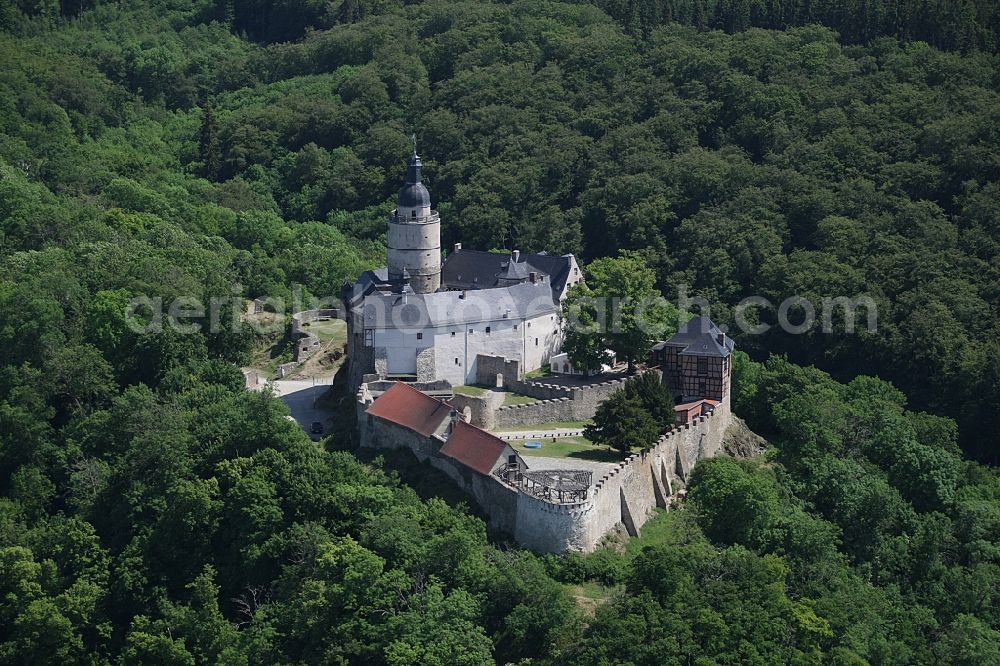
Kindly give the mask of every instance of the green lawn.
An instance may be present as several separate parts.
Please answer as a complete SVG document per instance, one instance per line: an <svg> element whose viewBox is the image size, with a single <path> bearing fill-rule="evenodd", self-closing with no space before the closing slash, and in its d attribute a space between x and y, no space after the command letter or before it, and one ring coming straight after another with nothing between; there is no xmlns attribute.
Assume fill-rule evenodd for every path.
<svg viewBox="0 0 1000 666"><path fill-rule="evenodd" d="M509 442L513 448L521 454L527 456L557 458L575 458L603 462L618 463L624 458L620 452L610 450L606 447L595 445L583 437L568 437L554 440L550 438L540 438L536 440L516 441ZM525 447L525 442L538 441L542 443L542 449L530 449Z"/></svg>
<svg viewBox="0 0 1000 666"><path fill-rule="evenodd" d="M561 422L545 422L526 425L506 426L497 427L496 431L529 431L548 430L571 429L581 429L590 424L590 421L565 421Z"/></svg>
<svg viewBox="0 0 1000 666"><path fill-rule="evenodd" d="M347 342L347 337L346 322L338 319L330 319L330 320L310 322L301 326L301 330L314 334L323 342L331 341L335 343L342 344Z"/></svg>
<svg viewBox="0 0 1000 666"><path fill-rule="evenodd" d="M529 379L540 378L552 375L550 368L548 366L544 366L538 369L525 373L524 377Z"/></svg>
<svg viewBox="0 0 1000 666"><path fill-rule="evenodd" d="M453 392L457 394L472 396L477 397L484 395L489 390L496 390L489 387L478 385L459 385L453 387ZM529 396L507 391L498 391L504 393L504 405L514 405L534 403L538 399Z"/></svg>
<svg viewBox="0 0 1000 666"><path fill-rule="evenodd" d="M478 397L484 395L487 389L478 386L468 385L457 385L452 388L453 392L456 394L472 396Z"/></svg>
<svg viewBox="0 0 1000 666"><path fill-rule="evenodd" d="M516 405L533 403L538 401L538 399L533 397L511 392L505 392L505 396L504 405Z"/></svg>

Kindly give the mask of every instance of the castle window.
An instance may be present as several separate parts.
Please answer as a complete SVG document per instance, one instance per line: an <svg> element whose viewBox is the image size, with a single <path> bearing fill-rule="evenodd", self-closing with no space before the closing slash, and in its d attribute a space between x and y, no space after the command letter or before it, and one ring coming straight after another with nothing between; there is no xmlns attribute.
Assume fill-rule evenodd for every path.
<svg viewBox="0 0 1000 666"><path fill-rule="evenodd" d="M469 335L474 334L474 329L470 328L468 331Z"/></svg>
<svg viewBox="0 0 1000 666"><path fill-rule="evenodd" d="M515 323L514 327L513 327L515 331L518 330L519 326L516 324Z"/></svg>
<svg viewBox="0 0 1000 666"><path fill-rule="evenodd" d="M490 332L491 334L491 327L489 326L488 325L485 329L485 333L489 334Z"/></svg>
<svg viewBox="0 0 1000 666"><path fill-rule="evenodd" d="M422 332L418 332L416 335L416 339L418 340L422 340L423 338L423 334Z"/></svg>
<svg viewBox="0 0 1000 666"><path fill-rule="evenodd" d="M459 365L459 358L457 357L455 357L454 361L456 365Z"/></svg>
<svg viewBox="0 0 1000 666"><path fill-rule="evenodd" d="M536 337L535 340L535 346L538 346L539 344L539 338Z"/></svg>
<svg viewBox="0 0 1000 666"><path fill-rule="evenodd" d="M372 329L366 329L364 332L364 342L365 346L373 346L373 342L374 330Z"/></svg>
<svg viewBox="0 0 1000 666"><path fill-rule="evenodd" d="M708 376L708 359L705 357L698 357L697 366L697 370L698 376Z"/></svg>
<svg viewBox="0 0 1000 666"><path fill-rule="evenodd" d="M451 337L455 337L456 336L456 332L454 331L451 332Z"/></svg>
<svg viewBox="0 0 1000 666"><path fill-rule="evenodd" d="M414 211L411 211L411 217L416 218L416 210L412 210Z"/></svg>

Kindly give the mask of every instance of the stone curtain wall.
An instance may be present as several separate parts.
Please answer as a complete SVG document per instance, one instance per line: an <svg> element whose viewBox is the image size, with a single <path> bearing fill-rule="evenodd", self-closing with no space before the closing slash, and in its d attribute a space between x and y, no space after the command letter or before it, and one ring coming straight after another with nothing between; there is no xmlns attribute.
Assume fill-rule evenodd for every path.
<svg viewBox="0 0 1000 666"><path fill-rule="evenodd" d="M697 461L721 454L725 432L732 421L728 396L709 414L698 417L690 423L672 428L661 436L655 445L632 455L595 481L587 499L579 503L554 504L507 486L494 478L481 475L440 454L442 439L436 436L427 438L377 417L369 418L365 411L371 402L371 393L364 385L358 394L357 410L362 446L372 448L408 448L421 462L426 461L449 476L457 486L470 495L489 517L490 528L513 536L520 545L538 552L593 551L604 537L621 522L630 535L637 535L656 507L667 507L671 496L688 478Z"/></svg>
<svg viewBox="0 0 1000 666"><path fill-rule="evenodd" d="M303 311L292 314L291 337L295 344L295 361L302 363L320 349L320 339L316 336L301 329L302 325L315 321L341 318L341 311L337 309L317 309Z"/></svg>
<svg viewBox="0 0 1000 666"><path fill-rule="evenodd" d="M501 375L504 387L511 381L517 381L521 378L520 363L517 359L511 360L501 356L491 356L479 354L476 360L476 383L485 386L496 387L497 375Z"/></svg>
<svg viewBox="0 0 1000 666"><path fill-rule="evenodd" d="M630 535L636 536L656 507L666 507L677 485L685 482L697 461L721 453L724 435L731 421L728 396L712 413L697 418L694 422L673 428L662 436L654 446L632 455L596 481L587 500L575 504L553 505L524 493L519 493L515 537L522 546L539 552L592 551L606 534L622 522Z"/></svg>
<svg viewBox="0 0 1000 666"><path fill-rule="evenodd" d="M591 418L593 414L577 418L578 406L568 396L553 400L545 400L526 404L503 406L495 410L493 417L494 427L528 426L532 424L584 420Z"/></svg>
<svg viewBox="0 0 1000 666"><path fill-rule="evenodd" d="M517 405L497 406L493 414L489 414L488 406L482 406L480 421L475 420L477 411L473 409L473 424L488 429L564 421L584 421L592 419L599 405L606 400L630 378L625 377L581 386L565 386L538 381L512 379L503 381L508 390L539 399L539 402ZM490 358L495 367L494 357L479 356L479 363L483 363L484 358ZM660 372L657 368L646 372Z"/></svg>
<svg viewBox="0 0 1000 666"><path fill-rule="evenodd" d="M413 431L377 417L369 417L365 411L370 404L370 395L364 387L358 394L357 410L361 447L377 449L408 449L421 462L425 462L444 473L462 490L467 493L488 516L490 531L510 536L514 534L516 524L518 496L522 494L491 476L484 476L439 453L444 440L437 436L424 437Z"/></svg>
<svg viewBox="0 0 1000 666"><path fill-rule="evenodd" d="M498 425L495 418L497 411L503 404L505 398L502 392L487 391L483 395L474 396L455 393L449 401L458 411L465 413L467 407L470 418L470 423L486 430L494 430Z"/></svg>

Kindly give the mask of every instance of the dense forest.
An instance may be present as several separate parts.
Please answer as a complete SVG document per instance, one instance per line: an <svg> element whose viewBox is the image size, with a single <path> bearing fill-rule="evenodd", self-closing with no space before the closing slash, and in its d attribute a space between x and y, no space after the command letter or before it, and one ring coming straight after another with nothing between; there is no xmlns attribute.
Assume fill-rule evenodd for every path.
<svg viewBox="0 0 1000 666"><path fill-rule="evenodd" d="M113 3L0 0L0 663L740 664L1000 664L1000 482L995 471L1000 373L997 315L1000 232L1000 69L997 6L987 1L738 2L698 0L627 2L160 1ZM488 538L483 521L460 506L421 496L379 460L359 462L340 433L316 448L271 395L245 392L239 366L259 341L242 326L197 334L137 335L125 323L125 305L134 296L291 296L294 284L322 297L384 256L384 217L399 181L415 132L448 245L575 253L586 263L627 250L653 270L657 289L672 298L683 288L713 304L712 318L727 324L740 299L871 295L878 305L877 331L739 336L733 408L773 444L761 460L712 459L697 468L685 509L661 516L639 543L583 556L540 557ZM594 612L581 608L566 591L585 582L610 591Z"/></svg>

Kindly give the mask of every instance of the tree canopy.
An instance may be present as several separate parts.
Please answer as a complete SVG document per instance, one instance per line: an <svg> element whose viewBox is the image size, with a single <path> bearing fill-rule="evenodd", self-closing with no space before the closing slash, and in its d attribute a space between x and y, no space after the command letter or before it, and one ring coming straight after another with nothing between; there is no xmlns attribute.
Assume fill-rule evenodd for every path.
<svg viewBox="0 0 1000 666"><path fill-rule="evenodd" d="M696 0L562 2L380 1L131 2L0 0L0 663L373 664L996 663L999 640L1000 487L995 470L968 458L996 463L1000 369L997 320L1000 183L996 2L739 2ZM469 507L413 490L393 464L311 444L273 395L245 391L239 367L262 339L232 321L244 298L331 297L345 280L384 261L385 223L415 131L447 245L578 255L590 279L572 295L699 297L725 325L743 298L803 296L817 305L817 325L800 334L735 335L733 409L773 444L761 461L713 460L696 467L687 503L655 518L639 539L584 555L537 557L492 534ZM141 333L129 324L129 303L138 298L226 298L216 330L199 320L192 332ZM627 316L611 334L570 340L576 359L610 348L635 363L649 340ZM652 438L666 410L656 392L636 386L609 403ZM861 295L877 304L877 328L851 327L847 311L822 299ZM764 326L776 323L775 309L759 308L747 316ZM156 323L147 306L135 313L142 324ZM578 602L597 589L597 608Z"/></svg>

